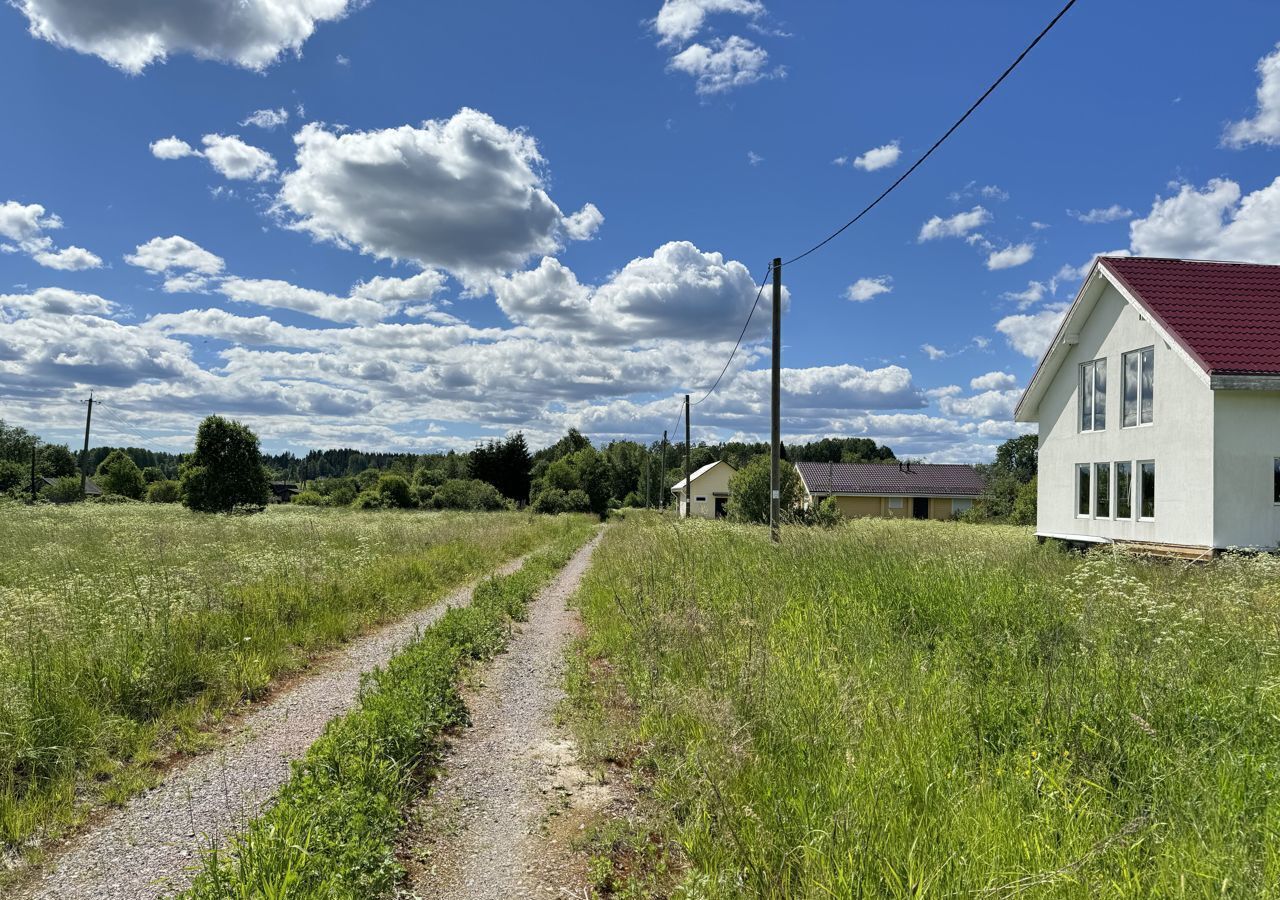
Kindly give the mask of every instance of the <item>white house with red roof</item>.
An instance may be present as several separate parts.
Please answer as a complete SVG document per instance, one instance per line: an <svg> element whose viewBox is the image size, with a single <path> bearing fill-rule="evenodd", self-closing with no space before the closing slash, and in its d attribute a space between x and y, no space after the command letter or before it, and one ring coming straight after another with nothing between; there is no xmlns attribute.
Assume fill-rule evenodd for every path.
<svg viewBox="0 0 1280 900"><path fill-rule="evenodd" d="M804 488L803 505L810 507L830 497L844 517L879 517L886 518L949 519L971 507L985 492L985 480L974 466L957 464L800 462L795 464Z"/></svg>
<svg viewBox="0 0 1280 900"><path fill-rule="evenodd" d="M1078 542L1132 542L1180 549L1275 548L1280 542L1280 266L1130 257L1101 257L1096 261L1014 412L1016 421L1039 424L1038 535Z"/></svg>

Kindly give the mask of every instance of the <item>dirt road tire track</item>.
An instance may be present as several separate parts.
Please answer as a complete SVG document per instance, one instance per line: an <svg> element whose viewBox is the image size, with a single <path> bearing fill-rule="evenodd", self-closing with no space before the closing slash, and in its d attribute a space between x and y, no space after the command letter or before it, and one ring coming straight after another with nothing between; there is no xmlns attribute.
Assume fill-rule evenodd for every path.
<svg viewBox="0 0 1280 900"><path fill-rule="evenodd" d="M201 850L241 830L267 804L290 775L290 762L301 757L331 720L354 707L361 674L384 664L422 629L434 623L450 607L469 603L474 584L458 589L438 603L340 647L286 691L256 707L238 721L239 731L220 747L169 773L162 784L128 802L122 809L106 815L101 823L78 837L42 873L12 889L11 900L150 900L186 888ZM506 575L523 565L523 558L505 564L496 571Z"/></svg>
<svg viewBox="0 0 1280 900"><path fill-rule="evenodd" d="M601 536L597 536L577 554L530 606L529 617L504 653L479 674L484 684L465 695L473 725L453 738L445 756L444 773L414 812L414 821L401 847L411 875L403 896L435 900L507 900L513 898L584 896L584 862L573 853L563 835L553 836L543 828L550 815L581 807L599 807L608 802L609 793L574 765L575 747L552 721L561 699L566 649L581 625L566 603L575 594Z"/></svg>

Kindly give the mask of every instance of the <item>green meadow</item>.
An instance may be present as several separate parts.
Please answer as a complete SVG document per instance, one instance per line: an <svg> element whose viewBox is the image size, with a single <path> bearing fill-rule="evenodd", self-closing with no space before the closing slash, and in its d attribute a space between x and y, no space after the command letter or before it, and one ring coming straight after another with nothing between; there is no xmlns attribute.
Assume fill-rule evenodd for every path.
<svg viewBox="0 0 1280 900"><path fill-rule="evenodd" d="M0 511L0 835L0 847L26 852L81 820L94 803L118 802L155 780L156 767L172 754L208 746L210 726L238 704L264 696L276 678L304 667L309 656L409 611L433 604L450 590L563 536L565 521L514 513L369 512L284 506L251 516L201 515L168 504L5 507Z"/></svg>
<svg viewBox="0 0 1280 900"><path fill-rule="evenodd" d="M570 716L591 759L623 763L639 786L645 821L628 836L612 826L595 836L597 884L622 896L846 898L857 897L1266 897L1280 895L1280 566L1274 557L1229 557L1204 566L1142 561L1103 549L1081 556L1037 544L1027 529L934 522L861 520L830 530L786 528L780 548L769 545L766 529L630 514L608 531L578 599L589 631L570 674Z"/></svg>

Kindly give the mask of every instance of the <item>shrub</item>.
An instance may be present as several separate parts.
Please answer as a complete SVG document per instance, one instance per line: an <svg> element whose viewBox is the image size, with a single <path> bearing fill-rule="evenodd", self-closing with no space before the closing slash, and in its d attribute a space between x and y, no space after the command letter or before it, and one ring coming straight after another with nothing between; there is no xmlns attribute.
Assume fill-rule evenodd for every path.
<svg viewBox="0 0 1280 900"><path fill-rule="evenodd" d="M142 472L134 461L122 450L117 449L111 451L98 467L95 474L95 481L105 494L112 494L139 500L145 492L145 483Z"/></svg>
<svg viewBox="0 0 1280 900"><path fill-rule="evenodd" d="M843 521L843 517L840 512L834 498L828 497L822 501L811 511L809 519L810 523L816 526L827 528L835 527Z"/></svg>
<svg viewBox="0 0 1280 900"><path fill-rule="evenodd" d="M156 503L177 503L181 498L180 482L174 480L157 480L147 486L146 497L147 502Z"/></svg>
<svg viewBox="0 0 1280 900"><path fill-rule="evenodd" d="M766 456L756 456L730 478L729 486L730 498L726 507L729 517L736 521L763 524L769 522L771 470L770 459ZM780 508L785 514L797 508L803 495L803 488L798 472L788 460L781 460L780 465Z"/></svg>
<svg viewBox="0 0 1280 900"><path fill-rule="evenodd" d="M210 512L228 512L238 506L264 507L271 496L267 475L261 463L258 438L245 425L216 416L209 416L201 424L197 432L194 451L182 468L181 482L183 503L192 510Z"/></svg>
<svg viewBox="0 0 1280 900"><path fill-rule="evenodd" d="M322 506L326 505L326 498L321 494L314 490L309 489L300 492L293 496L291 503L304 506Z"/></svg>
<svg viewBox="0 0 1280 900"><path fill-rule="evenodd" d="M68 476L57 479L54 483L43 488L39 494L42 498L55 503L77 502L83 499L81 489L80 478L76 476Z"/></svg>
<svg viewBox="0 0 1280 900"><path fill-rule="evenodd" d="M1038 476L1033 476L1030 481L1020 487L1017 492L1010 517L1011 524L1020 525L1035 525L1037 518L1037 504Z"/></svg>
<svg viewBox="0 0 1280 900"><path fill-rule="evenodd" d="M379 479L376 486L376 491L386 502L388 506L398 508L411 508L416 505L408 481L401 476L392 474L384 474Z"/></svg>
<svg viewBox="0 0 1280 900"><path fill-rule="evenodd" d="M592 508L589 495L584 491L576 488L568 491L554 487L545 487L535 495L531 508L534 512L552 515L571 512L590 512Z"/></svg>
<svg viewBox="0 0 1280 900"><path fill-rule="evenodd" d="M357 495L351 505L356 509L366 510L375 509L386 509L390 507L388 500L382 495L373 490L366 490Z"/></svg>
<svg viewBox="0 0 1280 900"><path fill-rule="evenodd" d="M472 479L449 479L436 488L432 498L433 507L439 509L452 509L482 511L497 510L507 508L507 503L496 488L486 482Z"/></svg>

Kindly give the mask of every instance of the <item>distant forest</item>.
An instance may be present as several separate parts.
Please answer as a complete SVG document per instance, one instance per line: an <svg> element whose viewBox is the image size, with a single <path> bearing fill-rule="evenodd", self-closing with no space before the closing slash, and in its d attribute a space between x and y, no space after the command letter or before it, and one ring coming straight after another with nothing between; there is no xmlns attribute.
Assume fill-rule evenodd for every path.
<svg viewBox="0 0 1280 900"><path fill-rule="evenodd" d="M600 514L612 506L670 504L670 486L684 476L684 443L668 443L664 461L661 442L612 441L599 448L575 429L551 446L530 453L522 433L484 443L471 451L417 454L371 452L347 448L311 451L301 456L289 452L263 455L262 462L272 480L299 483L310 502L342 506L376 487L383 475L399 476L415 494L416 502L426 505L434 496L437 505L474 505L476 487L518 505L531 504L540 511L590 510ZM815 442L783 446L783 457L792 461L869 462L896 462L894 451L867 438L826 438ZM89 450L84 469L93 474L114 449L121 449L145 473L147 481L178 478L182 455L134 447L96 447ZM768 454L768 443L729 442L693 445L689 455L693 470L719 459L740 468L757 455ZM8 462L15 485L22 481L19 465L28 465L31 435L21 428L0 424L0 459ZM57 467L40 465L41 474L63 474L77 456L58 448Z"/></svg>

